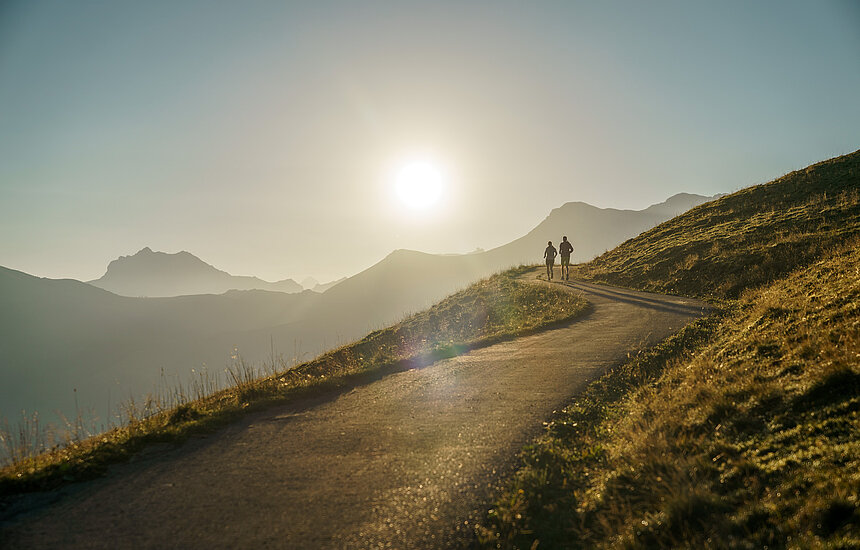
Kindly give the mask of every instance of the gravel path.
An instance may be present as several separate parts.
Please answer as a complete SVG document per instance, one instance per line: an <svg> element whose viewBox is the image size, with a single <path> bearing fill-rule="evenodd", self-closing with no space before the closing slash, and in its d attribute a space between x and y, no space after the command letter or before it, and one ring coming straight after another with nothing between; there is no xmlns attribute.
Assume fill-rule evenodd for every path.
<svg viewBox="0 0 860 550"><path fill-rule="evenodd" d="M624 361L629 353L659 342L704 312L701 302L571 281L564 288L583 293L595 308L589 316L566 326L481 349L419 369L395 374L345 393L294 403L251 415L211 436L147 451L128 464L116 466L106 478L76 485L53 493L27 497L30 509L0 524L0 545L4 548L364 548L374 547L415 548L464 546L470 541L473 521L481 515L496 486L515 465L517 451L540 431L542 422L603 370Z"/></svg>

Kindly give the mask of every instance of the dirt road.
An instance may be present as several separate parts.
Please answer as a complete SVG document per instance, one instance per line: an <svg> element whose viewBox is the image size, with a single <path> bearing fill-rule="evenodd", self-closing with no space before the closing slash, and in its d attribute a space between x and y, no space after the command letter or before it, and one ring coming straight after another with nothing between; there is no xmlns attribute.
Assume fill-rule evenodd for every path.
<svg viewBox="0 0 860 550"><path fill-rule="evenodd" d="M0 528L0 545L4 548L368 548L373 547L416 548L461 546L469 542L475 517L479 517L497 482L514 466L517 451L540 431L542 422L594 377L625 360L628 353L660 341L703 313L703 305L696 301L573 282L567 288L584 294L594 307L592 314L570 325L485 348L420 369L394 374L349 392L284 406L252 415L215 434L174 447L151 450L130 463L114 467L108 477L35 498L42 504L8 519Z"/></svg>

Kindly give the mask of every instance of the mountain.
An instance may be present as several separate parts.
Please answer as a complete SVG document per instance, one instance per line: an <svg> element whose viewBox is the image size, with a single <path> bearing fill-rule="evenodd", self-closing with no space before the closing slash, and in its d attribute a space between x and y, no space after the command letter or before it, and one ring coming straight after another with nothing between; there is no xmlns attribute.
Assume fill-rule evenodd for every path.
<svg viewBox="0 0 860 550"><path fill-rule="evenodd" d="M71 419L75 414L75 399L81 410L95 409L103 419L109 406L131 395L138 400L159 385L172 387L205 364L212 373L222 373L235 346L251 364L270 358L271 352L308 359L325 350L346 343L422 309L473 281L515 264L540 262L546 241L567 234L575 247L574 260L588 258L650 227L692 204L707 201L707 197L680 195L642 211L602 209L582 203L568 203L556 209L526 236L492 250L461 255L437 255L407 250L396 250L371 267L336 284L315 285L314 290L287 294L279 286L251 277L234 277L185 252L166 254L145 248L135 255L112 261L105 276L89 284L71 280L44 279L0 267L0 416L15 416L20 409L38 410L45 414L57 410ZM261 287L265 290L224 290Z"/></svg>
<svg viewBox="0 0 860 550"><path fill-rule="evenodd" d="M109 263L106 274L99 278L88 283L122 296L164 297L197 294L221 294L229 290L248 290L255 289L290 293L301 292L303 287L290 278L273 283L249 276L235 276L214 267L186 251L173 254L153 251L148 246L132 256L123 256Z"/></svg>
<svg viewBox="0 0 860 550"><path fill-rule="evenodd" d="M330 288L345 280L348 277L343 277L339 279L325 283L321 283L313 277L307 277L301 281L301 284L304 289L311 290L318 293L324 292Z"/></svg>
<svg viewBox="0 0 860 550"><path fill-rule="evenodd" d="M692 194L682 193L673 196L661 203L655 204L643 210L622 210L610 208L600 208L581 202L569 202L554 210L528 234L507 244L476 255L483 256L484 263L497 269L521 264L542 263L542 255L548 241L552 241L557 248L562 236L567 236L575 248L571 258L573 263L588 261L623 242L667 220L692 208L715 198Z"/></svg>
<svg viewBox="0 0 860 550"><path fill-rule="evenodd" d="M368 320L383 324L392 322L408 312L418 311L476 280L512 266L540 263L548 239L557 244L565 234L574 245L573 262L587 261L633 237L695 206L710 201L713 197L688 194L679 194L641 211L598 208L581 202L571 202L553 210L551 214L526 235L512 242L488 251L478 251L461 255L437 255L408 250L395 251L376 264L334 286L323 295L322 304L341 303L343 311L363 311ZM321 306L322 311L330 310L328 306Z"/></svg>
<svg viewBox="0 0 860 550"><path fill-rule="evenodd" d="M487 266L480 262L471 262L472 256L450 256L429 254L410 250L396 250L376 264L334 286L321 295L320 310L338 309L341 320L355 314L371 324L370 328L385 326L409 313L420 311L447 295L489 274Z"/></svg>
<svg viewBox="0 0 860 550"><path fill-rule="evenodd" d="M342 278L332 281L325 283L317 283L310 288L312 290L315 292L322 293L326 291L334 286L347 279L347 277L342 277Z"/></svg>
<svg viewBox="0 0 860 550"><path fill-rule="evenodd" d="M315 278L310 276L305 278L300 282L301 286L305 289L312 289L320 283Z"/></svg>
<svg viewBox="0 0 860 550"><path fill-rule="evenodd" d="M94 407L103 419L110 399L115 404L132 394L139 399L167 380L186 379L192 368L200 369L205 364L215 375L222 372L236 346L249 360L259 361L269 356L272 346L290 356L298 342L302 343L301 351L316 354L325 344L320 327L311 327L308 333L301 322L321 296L310 291L293 294L256 290L232 291L219 295L197 295L166 298L133 298L120 296L78 281L39 278L0 266L0 415L11 418L23 409L40 411L44 418L56 410L71 419L75 414L74 399L84 411ZM272 327L293 327L273 332Z"/></svg>

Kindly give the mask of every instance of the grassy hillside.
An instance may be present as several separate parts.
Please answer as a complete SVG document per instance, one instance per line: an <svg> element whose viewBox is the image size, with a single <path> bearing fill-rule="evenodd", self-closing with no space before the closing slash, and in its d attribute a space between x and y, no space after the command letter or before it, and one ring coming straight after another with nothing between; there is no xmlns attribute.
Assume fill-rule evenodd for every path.
<svg viewBox="0 0 860 550"><path fill-rule="evenodd" d="M603 377L554 418L543 437L523 451L523 464L478 531L487 547L752 548L860 547L860 412L860 238L858 234L858 152L826 162L702 206L628 242L577 270L582 275L627 286L719 298L725 306L719 315L703 320Z"/></svg>
<svg viewBox="0 0 860 550"><path fill-rule="evenodd" d="M124 426L85 440L71 440L65 446L32 457L32 449L38 446L31 425L20 432L14 429L0 430L0 443L5 445L15 462L0 471L0 494L51 487L67 481L100 475L107 464L125 459L150 442L179 440L196 431L207 430L231 420L241 413L288 400L334 390L370 380L389 372L418 366L480 346L571 320L587 311L587 301L573 294L542 285L533 285L516 280L517 271L513 270L486 279L450 296L427 310L407 318L394 326L371 333L362 340L335 350L290 370L284 365L269 365L274 374L265 376L239 359L230 372L233 382L230 388L212 393L206 380L201 380L187 388L173 388L178 398L167 401L157 398L127 412L128 422ZM166 407L163 403L173 403L179 406Z"/></svg>
<svg viewBox="0 0 860 550"><path fill-rule="evenodd" d="M773 281L804 265L823 257L853 235L860 234L860 151L819 163L766 184L752 187L699 206L632 239L592 261L571 271L574 276L635 288L707 298L737 298L743 290Z"/></svg>

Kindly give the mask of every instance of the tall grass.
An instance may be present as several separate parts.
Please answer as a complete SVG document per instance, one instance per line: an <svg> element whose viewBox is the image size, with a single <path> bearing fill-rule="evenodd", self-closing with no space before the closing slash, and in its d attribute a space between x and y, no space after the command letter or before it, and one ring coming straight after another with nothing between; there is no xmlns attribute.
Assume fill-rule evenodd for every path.
<svg viewBox="0 0 860 550"><path fill-rule="evenodd" d="M18 421L13 426L5 419L0 420L0 444L2 444L3 456L13 463L21 462L29 457L37 455L45 451L47 438L44 427L40 421L39 413L28 414L22 413Z"/></svg>
<svg viewBox="0 0 860 550"><path fill-rule="evenodd" d="M83 410L76 405L74 415L70 417L58 412L59 422L44 422L38 412L29 413L22 411L16 421L0 418L0 467L15 466L46 452L76 445L88 439L124 426L140 423L150 418L176 409L188 410L188 404L200 401L229 388L245 389L256 381L279 371L285 371L293 366L280 354L258 364L250 364L234 348L227 366L220 372L213 372L205 367L192 369L184 380L180 376L168 377L162 369L160 380L152 391L137 398L132 394L109 409L109 419L100 418L93 409Z"/></svg>

